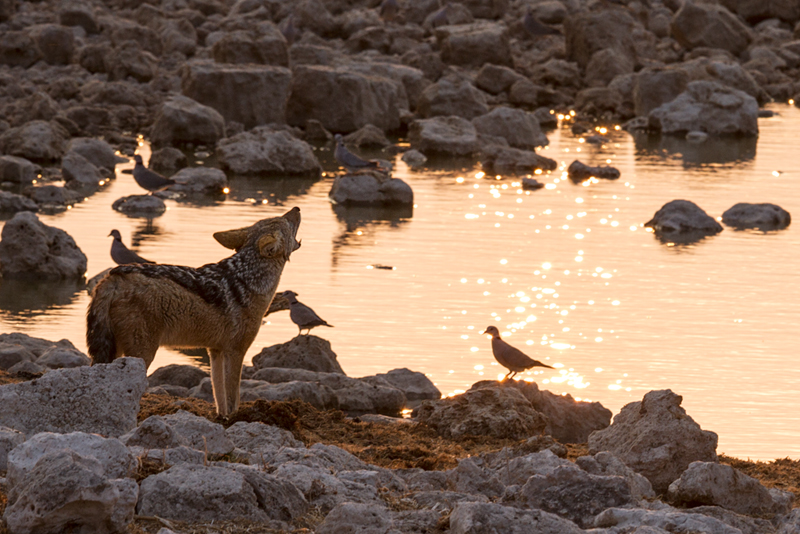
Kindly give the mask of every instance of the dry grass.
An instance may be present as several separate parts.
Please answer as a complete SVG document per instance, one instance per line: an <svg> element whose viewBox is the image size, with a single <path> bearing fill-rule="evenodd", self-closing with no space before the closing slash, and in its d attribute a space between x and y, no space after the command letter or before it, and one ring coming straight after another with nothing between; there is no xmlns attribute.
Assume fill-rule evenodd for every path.
<svg viewBox="0 0 800 534"><path fill-rule="evenodd" d="M720 462L731 466L760 481L764 486L792 492L800 501L800 461L792 460L788 458L779 459L769 462L743 460L727 456L723 454L718 457Z"/></svg>

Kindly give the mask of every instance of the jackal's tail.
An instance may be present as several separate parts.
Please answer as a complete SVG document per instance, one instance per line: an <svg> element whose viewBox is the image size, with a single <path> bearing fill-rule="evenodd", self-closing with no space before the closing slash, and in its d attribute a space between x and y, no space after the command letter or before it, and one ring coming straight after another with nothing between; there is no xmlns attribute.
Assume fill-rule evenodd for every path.
<svg viewBox="0 0 800 534"><path fill-rule="evenodd" d="M102 291L95 290L87 314L87 321L86 340L89 354L92 360L92 364L105 363L111 363L117 356L117 343L111 327L109 312L110 310L111 298Z"/></svg>

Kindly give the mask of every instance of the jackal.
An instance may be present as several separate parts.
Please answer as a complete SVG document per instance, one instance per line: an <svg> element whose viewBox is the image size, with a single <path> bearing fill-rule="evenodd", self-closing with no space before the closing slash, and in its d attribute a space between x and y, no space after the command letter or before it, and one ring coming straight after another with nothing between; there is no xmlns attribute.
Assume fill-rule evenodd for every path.
<svg viewBox="0 0 800 534"><path fill-rule="evenodd" d="M235 254L219 262L196 268L175 265L133 264L116 267L95 287L87 314L87 345L93 363L108 363L122 355L142 358L149 367L159 346L191 348L205 347L210 355L212 385L217 411L221 416L227 416L238 409L241 372L245 354L258 332L262 319L274 296L282 271L292 252L301 246L295 237L300 223L300 210L296 207L282 216L261 220L248 227L215 233L214 238L225 247L235 250Z"/></svg>

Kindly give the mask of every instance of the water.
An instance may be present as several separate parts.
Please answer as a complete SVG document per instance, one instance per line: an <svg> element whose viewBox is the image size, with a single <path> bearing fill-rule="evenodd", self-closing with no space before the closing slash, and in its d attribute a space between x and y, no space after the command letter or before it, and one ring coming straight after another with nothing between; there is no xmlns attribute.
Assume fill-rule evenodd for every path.
<svg viewBox="0 0 800 534"><path fill-rule="evenodd" d="M67 212L40 218L71 233L88 258L88 277L111 266L109 230L117 227L126 243L150 260L196 266L228 255L210 236L215 231L239 227L299 205L302 211L301 248L286 267L279 289L291 289L336 328L313 331L330 340L346 373L355 377L402 367L425 372L445 394L463 391L476 381L506 374L493 360L488 339L478 334L488 325L497 325L508 341L559 370L524 374L549 390L603 403L615 413L650 390L668 388L684 396L683 406L702 427L720 433L719 452L758 460L800 456L800 370L796 364L797 318L800 314L796 227L769 233L731 230L686 246L661 242L641 226L665 203L678 198L693 200L715 218L737 202L774 202L793 213L800 212L795 142L800 110L776 105L779 116L761 120L759 141L730 141L691 145L673 140L649 143L612 130L612 143L600 148L582 143L565 128L547 133L551 143L543 153L567 167L576 157L589 164L609 162L623 172L620 180L579 185L562 178L561 170L538 178L551 185L536 192L522 192L514 178L481 177L475 164L454 162L413 173L398 160L395 174L415 189L414 213L373 210L337 211L326 199L333 179L307 180L233 179L228 198L202 205L168 201L169 211L154 220L130 218L109 208L122 195L141 193L129 174L121 174L97 194ZM53 339L68 338L83 350L88 295L74 284L53 284L40 291L7 280L0 285L0 329ZM285 312L271 316L248 353L248 360L263 347L289 340L298 332ZM162 348L152 368L174 362L207 366L207 361ZM333 170L329 149L318 152L328 171ZM140 147L147 161L150 147Z"/></svg>

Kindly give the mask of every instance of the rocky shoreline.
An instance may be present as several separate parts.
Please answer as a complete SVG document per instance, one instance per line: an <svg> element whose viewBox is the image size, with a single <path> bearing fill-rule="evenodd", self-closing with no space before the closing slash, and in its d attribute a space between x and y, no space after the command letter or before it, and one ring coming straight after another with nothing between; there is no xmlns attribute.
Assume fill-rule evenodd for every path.
<svg viewBox="0 0 800 534"><path fill-rule="evenodd" d="M404 369L358 379L346 377L326 340L306 335L262 351L247 371L241 409L229 418L220 418L205 397L206 372L191 366L174 365L158 369L147 378L142 360L122 357L111 364L89 366L67 340L53 342L17 334L1 334L0 343L0 443L0 497L5 533L60 533L83 527L93 532L243 532L392 533L591 532L596 534L651 533L800 533L800 516L792 507L797 491L798 463L754 464L717 456L717 434L700 428L680 405L682 398L670 390L652 391L614 416L598 403L581 402L540 389L531 381L481 381L463 394L443 399L425 375ZM416 404L410 419L379 414L398 411ZM322 397L337 405L313 406Z"/></svg>

